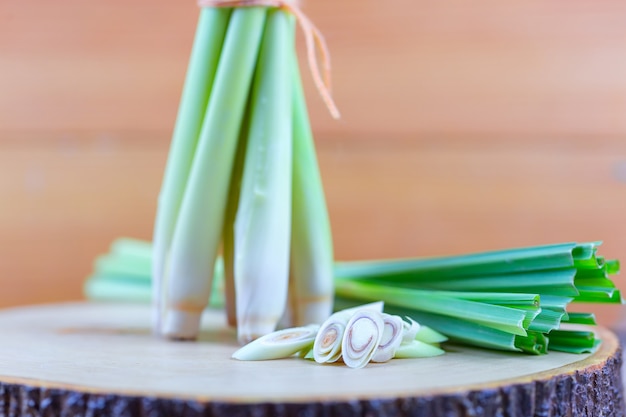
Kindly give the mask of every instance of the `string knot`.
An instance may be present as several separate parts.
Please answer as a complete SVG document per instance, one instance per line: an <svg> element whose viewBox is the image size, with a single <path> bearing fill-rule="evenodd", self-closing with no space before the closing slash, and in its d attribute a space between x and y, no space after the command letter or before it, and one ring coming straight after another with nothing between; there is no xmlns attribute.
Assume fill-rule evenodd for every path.
<svg viewBox="0 0 626 417"><path fill-rule="evenodd" d="M340 119L340 114L331 94L331 75L330 54L322 33L302 11L298 6L296 2L288 0L198 0L199 7L252 7L256 6L275 7L285 10L294 15L300 26L303 32L307 50L307 55L309 66L314 83L321 97L333 118ZM322 59L321 71L317 58L317 52L318 48Z"/></svg>

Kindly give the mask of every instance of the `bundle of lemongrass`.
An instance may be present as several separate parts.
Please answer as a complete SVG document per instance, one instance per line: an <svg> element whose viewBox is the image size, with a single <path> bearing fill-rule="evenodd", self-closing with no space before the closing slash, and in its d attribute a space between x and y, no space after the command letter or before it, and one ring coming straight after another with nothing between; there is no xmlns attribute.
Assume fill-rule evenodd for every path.
<svg viewBox="0 0 626 417"><path fill-rule="evenodd" d="M214 269L220 248L223 252L225 301L229 322L237 326L240 341L249 341L274 330L281 319L295 325L323 321L331 313L333 292L332 273L333 257L330 229L295 52L295 15L305 29L307 44L311 47L318 35L311 23L292 4L282 1L211 0L203 2L159 199L155 225L152 269L155 332L171 339L192 339L197 336L201 315L211 294ZM332 111L337 114L323 84L321 88Z"/></svg>
<svg viewBox="0 0 626 417"><path fill-rule="evenodd" d="M598 243L575 244L570 243L446 257L362 262L339 262L334 265L335 310L356 306L366 301L384 301L386 313L409 317L447 336L455 342L493 349L543 354L549 349L573 352L593 351L600 342L588 328L567 329L563 324L595 324L594 314L569 312L568 307L572 302L595 303L621 303L621 295L610 277L619 271L619 262L597 256ZM96 259L93 275L86 281L85 290L89 299L148 302L150 298L151 243L127 239L120 239L112 244L110 251ZM214 267L216 279L210 305L220 306L222 302L223 266L219 259ZM311 320L308 324L322 324L324 320Z"/></svg>

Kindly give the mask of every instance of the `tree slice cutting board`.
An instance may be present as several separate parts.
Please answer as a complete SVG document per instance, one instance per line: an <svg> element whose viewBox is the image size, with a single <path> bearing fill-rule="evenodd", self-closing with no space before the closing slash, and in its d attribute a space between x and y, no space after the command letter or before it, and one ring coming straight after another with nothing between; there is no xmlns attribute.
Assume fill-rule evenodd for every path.
<svg viewBox="0 0 626 417"><path fill-rule="evenodd" d="M125 416L281 417L404 416L454 417L459 416L624 416L621 368L621 349L615 336L607 330L597 329L604 342L595 354L578 355L554 352L544 356L531 356L448 345L444 356L422 359L396 360L382 364L371 364L363 369L350 369L340 364L322 365L296 358L275 361L243 362L229 358L237 348L234 331L226 327L222 312L209 312L204 316L202 336L198 342L173 342L153 337L150 332L150 311L147 306L115 304L73 303L8 309L0 312L0 416Z"/></svg>

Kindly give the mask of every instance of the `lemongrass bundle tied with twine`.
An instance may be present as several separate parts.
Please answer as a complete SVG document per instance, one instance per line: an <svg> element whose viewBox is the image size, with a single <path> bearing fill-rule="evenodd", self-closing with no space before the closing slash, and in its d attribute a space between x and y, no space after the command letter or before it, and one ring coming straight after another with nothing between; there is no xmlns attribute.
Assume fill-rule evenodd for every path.
<svg viewBox="0 0 626 417"><path fill-rule="evenodd" d="M307 57L310 70L313 80L320 95L333 118L340 119L340 113L332 97L331 88L331 71L330 54L326 43L322 33L302 11L299 6L298 1L294 0L198 0L199 7L221 7L225 8L238 7L269 7L282 9L295 16L302 29L307 50ZM317 58L316 50L319 50L322 58L322 72L320 70Z"/></svg>
<svg viewBox="0 0 626 417"><path fill-rule="evenodd" d="M159 199L154 231L152 275L153 281L154 328L156 333L172 339L193 339L198 335L201 313L210 297L214 269L219 252L223 251L225 296L229 323L237 325L239 340L247 342L274 330L281 317L288 316L294 326L322 322L332 311L333 289L333 256L330 226L294 47L295 19L303 26L314 81L332 115L339 116L330 94L328 50L319 32L294 3L281 1L200 1L201 11ZM325 77L321 76L316 59L316 45L322 52Z"/></svg>

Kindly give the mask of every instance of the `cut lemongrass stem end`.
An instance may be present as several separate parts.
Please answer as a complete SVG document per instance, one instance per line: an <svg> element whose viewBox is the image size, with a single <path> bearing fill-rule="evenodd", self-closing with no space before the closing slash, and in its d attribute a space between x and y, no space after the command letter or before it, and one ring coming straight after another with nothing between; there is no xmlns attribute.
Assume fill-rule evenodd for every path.
<svg viewBox="0 0 626 417"><path fill-rule="evenodd" d="M249 343L233 353L232 358L240 360L249 361L268 360L286 358L290 357L300 352L308 352L313 344L319 328L316 324L308 326L284 329L265 335Z"/></svg>
<svg viewBox="0 0 626 417"><path fill-rule="evenodd" d="M352 315L346 326L341 344L342 356L343 361L348 367L355 368L363 368L368 364L376 352L382 340L385 325L381 314L373 310L362 309Z"/></svg>

